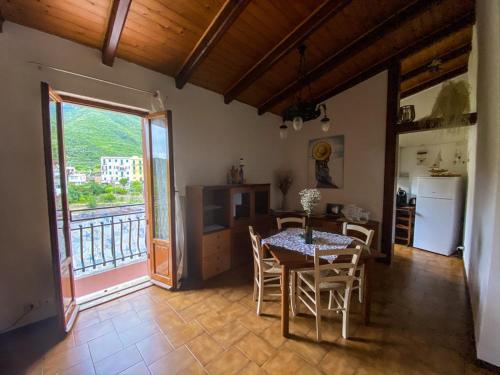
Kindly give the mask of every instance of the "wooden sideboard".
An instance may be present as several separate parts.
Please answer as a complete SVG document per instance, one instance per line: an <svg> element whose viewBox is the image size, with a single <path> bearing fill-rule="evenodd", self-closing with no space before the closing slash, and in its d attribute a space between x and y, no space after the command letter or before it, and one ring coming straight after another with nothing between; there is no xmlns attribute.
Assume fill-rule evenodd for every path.
<svg viewBox="0 0 500 375"><path fill-rule="evenodd" d="M263 236L267 235L272 227L272 219L269 214L270 196L270 184L255 184L249 185L188 186L186 190L186 229L188 264L190 277L204 280L210 278L239 265L251 261L252 255L248 226L252 225Z"/></svg>

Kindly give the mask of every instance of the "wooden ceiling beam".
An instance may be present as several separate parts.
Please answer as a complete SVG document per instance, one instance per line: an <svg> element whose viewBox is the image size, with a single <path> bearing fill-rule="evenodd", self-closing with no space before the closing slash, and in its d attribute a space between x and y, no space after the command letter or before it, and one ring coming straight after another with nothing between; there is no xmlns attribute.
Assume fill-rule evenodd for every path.
<svg viewBox="0 0 500 375"><path fill-rule="evenodd" d="M115 58L118 46L131 3L131 0L113 0L113 2L109 18L106 35L102 51L102 61L105 65L112 66Z"/></svg>
<svg viewBox="0 0 500 375"><path fill-rule="evenodd" d="M391 61L395 59L403 59L415 53L424 48L428 47L449 35L460 31L474 23L475 19L475 12L469 12L452 22L431 33L424 36L414 41L406 47L401 50L397 51L392 55L370 66L352 78L344 82L317 95L312 101L320 103L354 86L387 69Z"/></svg>
<svg viewBox="0 0 500 375"><path fill-rule="evenodd" d="M435 56L434 58L430 59L421 65L403 74L400 80L405 81L427 71L430 69L430 65L436 60L440 60L440 65L446 62L461 56L469 54L471 50L471 42L464 45L441 54Z"/></svg>
<svg viewBox="0 0 500 375"><path fill-rule="evenodd" d="M399 27L402 24L418 16L433 5L441 0L416 0L393 14L382 22L363 34L340 50L332 54L325 60L308 72L303 79L296 79L278 92L273 95L260 105L257 113L262 114L268 111L273 107L305 86L318 79L356 54L371 45Z"/></svg>
<svg viewBox="0 0 500 375"><path fill-rule="evenodd" d="M4 32L3 31L3 24L5 20L2 14L1 8L0 10L0 33Z"/></svg>
<svg viewBox="0 0 500 375"><path fill-rule="evenodd" d="M349 4L352 0L326 0L318 7L268 52L236 82L229 88L224 95L224 102L228 104L273 66L282 58L298 46L329 19L337 14Z"/></svg>
<svg viewBox="0 0 500 375"><path fill-rule="evenodd" d="M401 92L401 98L404 98L410 96L428 88L435 86L442 82L456 77L462 74L467 73L468 69L467 65L465 65L445 72L437 77L431 79L417 84L417 85L405 90Z"/></svg>
<svg viewBox="0 0 500 375"><path fill-rule="evenodd" d="M217 43L221 39L224 34L247 6L250 0L226 0L219 11L186 59L175 78L176 86L179 89L183 88L197 67L210 51Z"/></svg>

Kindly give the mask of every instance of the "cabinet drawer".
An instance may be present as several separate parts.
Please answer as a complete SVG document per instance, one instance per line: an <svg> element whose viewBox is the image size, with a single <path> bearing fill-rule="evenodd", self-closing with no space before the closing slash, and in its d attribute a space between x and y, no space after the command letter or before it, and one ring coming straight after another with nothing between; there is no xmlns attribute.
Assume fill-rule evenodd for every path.
<svg viewBox="0 0 500 375"><path fill-rule="evenodd" d="M223 252L229 253L230 235L229 230L220 231L212 234L205 235L203 236L202 251L203 258L211 257L214 253Z"/></svg>
<svg viewBox="0 0 500 375"><path fill-rule="evenodd" d="M211 255L211 257L203 260L202 270L203 274L203 279L207 279L230 269L230 257L229 253L225 252L219 252Z"/></svg>

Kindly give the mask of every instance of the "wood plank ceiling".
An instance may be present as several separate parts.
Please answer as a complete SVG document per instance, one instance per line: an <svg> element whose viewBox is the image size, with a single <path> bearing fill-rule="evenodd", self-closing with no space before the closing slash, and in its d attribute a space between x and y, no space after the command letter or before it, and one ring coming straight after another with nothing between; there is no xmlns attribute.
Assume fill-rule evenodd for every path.
<svg viewBox="0 0 500 375"><path fill-rule="evenodd" d="M401 61L401 95L406 96L466 71L474 21L474 0L378 0L374 3L362 0L0 0L0 27L3 19L54 34L103 51L103 62L111 66L115 56L176 78L176 85L180 88L188 82L222 94L227 103L235 99L256 107L261 114L267 111L279 114L288 106L297 90L309 82L314 100L320 102L381 71L394 59ZM303 41L306 45L306 81L297 81L298 53L296 47Z"/></svg>

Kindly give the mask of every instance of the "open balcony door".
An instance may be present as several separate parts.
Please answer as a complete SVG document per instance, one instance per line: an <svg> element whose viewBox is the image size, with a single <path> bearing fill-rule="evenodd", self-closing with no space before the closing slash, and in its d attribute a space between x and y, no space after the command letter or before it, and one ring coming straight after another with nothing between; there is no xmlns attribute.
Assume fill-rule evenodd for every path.
<svg viewBox="0 0 500 375"><path fill-rule="evenodd" d="M153 283L166 288L176 288L177 277L176 252L175 246L176 242L175 223L174 175L172 133L172 117L170 111L151 113L143 119L143 136L146 210L147 214L147 235L148 257L150 276Z"/></svg>
<svg viewBox="0 0 500 375"><path fill-rule="evenodd" d="M78 312L78 306L75 301L75 296L69 218L66 184L66 173L64 156L62 112L62 101L58 94L52 90L47 83L41 82L41 89L43 131L47 192L49 215L49 223L56 294L58 305L58 313L61 329L67 332L71 329Z"/></svg>

